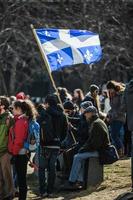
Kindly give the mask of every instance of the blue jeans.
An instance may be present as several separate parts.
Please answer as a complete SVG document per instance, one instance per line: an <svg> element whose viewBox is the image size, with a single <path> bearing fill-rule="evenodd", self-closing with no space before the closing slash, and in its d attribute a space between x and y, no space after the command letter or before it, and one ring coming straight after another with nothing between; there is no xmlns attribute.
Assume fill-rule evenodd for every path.
<svg viewBox="0 0 133 200"><path fill-rule="evenodd" d="M92 157L98 157L98 152L96 151L94 152L89 152L79 153L74 156L73 162L69 178L69 181L75 183L73 182L79 181L83 182L84 168L84 163L87 158Z"/></svg>
<svg viewBox="0 0 133 200"><path fill-rule="evenodd" d="M123 122L119 121L112 121L110 125L111 133L112 142L117 149L118 150L122 148L123 148L124 144L123 145L124 141L124 126Z"/></svg>
<svg viewBox="0 0 133 200"><path fill-rule="evenodd" d="M54 188L54 186L56 175L56 166L57 158L59 150L58 149L46 148L48 149L44 148L46 149L40 149L39 158L39 186L40 194L43 194L47 192L48 193L52 193Z"/></svg>

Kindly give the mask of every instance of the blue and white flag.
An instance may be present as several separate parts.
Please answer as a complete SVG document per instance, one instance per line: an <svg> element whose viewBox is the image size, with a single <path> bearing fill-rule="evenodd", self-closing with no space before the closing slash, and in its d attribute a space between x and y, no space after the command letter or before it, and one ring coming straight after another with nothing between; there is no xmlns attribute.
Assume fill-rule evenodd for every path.
<svg viewBox="0 0 133 200"><path fill-rule="evenodd" d="M65 66L70 66L81 63L87 64L91 64L92 63L97 62L101 59L102 53L100 42L98 34L84 30L75 30L55 29L35 29L38 41L43 52L47 58L48 61L51 69L51 71L59 70Z"/></svg>

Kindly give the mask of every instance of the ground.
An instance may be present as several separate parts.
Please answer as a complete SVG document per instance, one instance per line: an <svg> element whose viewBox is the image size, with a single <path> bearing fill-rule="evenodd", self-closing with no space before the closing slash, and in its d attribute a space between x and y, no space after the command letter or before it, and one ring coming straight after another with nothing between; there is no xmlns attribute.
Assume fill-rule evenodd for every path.
<svg viewBox="0 0 133 200"><path fill-rule="evenodd" d="M119 195L129 191L131 190L131 180L130 176L131 172L130 165L130 159L123 159L125 160L121 160L112 165L105 166L104 169L104 182L97 188L89 188L85 191L79 192L73 192L67 193L69 192L63 193L58 193L56 198L52 198L55 200L57 199L58 200L115 200ZM40 198L36 195L38 191L38 185L36 176L33 174L31 168L29 168L28 171L28 183L29 187L28 196L27 200L39 200Z"/></svg>

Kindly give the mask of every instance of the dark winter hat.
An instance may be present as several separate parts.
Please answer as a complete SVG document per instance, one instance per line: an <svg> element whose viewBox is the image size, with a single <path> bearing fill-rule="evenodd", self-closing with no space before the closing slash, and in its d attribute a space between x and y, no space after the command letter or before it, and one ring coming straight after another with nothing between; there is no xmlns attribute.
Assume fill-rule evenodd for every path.
<svg viewBox="0 0 133 200"><path fill-rule="evenodd" d="M90 106L87 108L86 109L84 112L84 114L88 113L92 113L97 114L98 112L96 108L97 107L91 106Z"/></svg>
<svg viewBox="0 0 133 200"><path fill-rule="evenodd" d="M66 101L65 103L64 101L63 107L64 105L64 109L73 110L74 110L74 105L72 101Z"/></svg>
<svg viewBox="0 0 133 200"><path fill-rule="evenodd" d="M99 87L97 85L93 84L90 86L90 92L92 93L97 90L98 91L99 91Z"/></svg>
<svg viewBox="0 0 133 200"><path fill-rule="evenodd" d="M84 101L86 102L82 102L80 105L81 108L85 109L89 107L89 106L93 106L92 102L90 101Z"/></svg>

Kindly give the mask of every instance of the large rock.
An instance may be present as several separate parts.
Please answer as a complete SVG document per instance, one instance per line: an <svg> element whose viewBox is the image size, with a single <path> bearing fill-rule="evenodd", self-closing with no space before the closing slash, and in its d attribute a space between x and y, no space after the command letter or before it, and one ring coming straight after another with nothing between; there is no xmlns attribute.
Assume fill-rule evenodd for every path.
<svg viewBox="0 0 133 200"><path fill-rule="evenodd" d="M127 192L129 193L125 193L118 196L115 200L133 200L133 192Z"/></svg>

